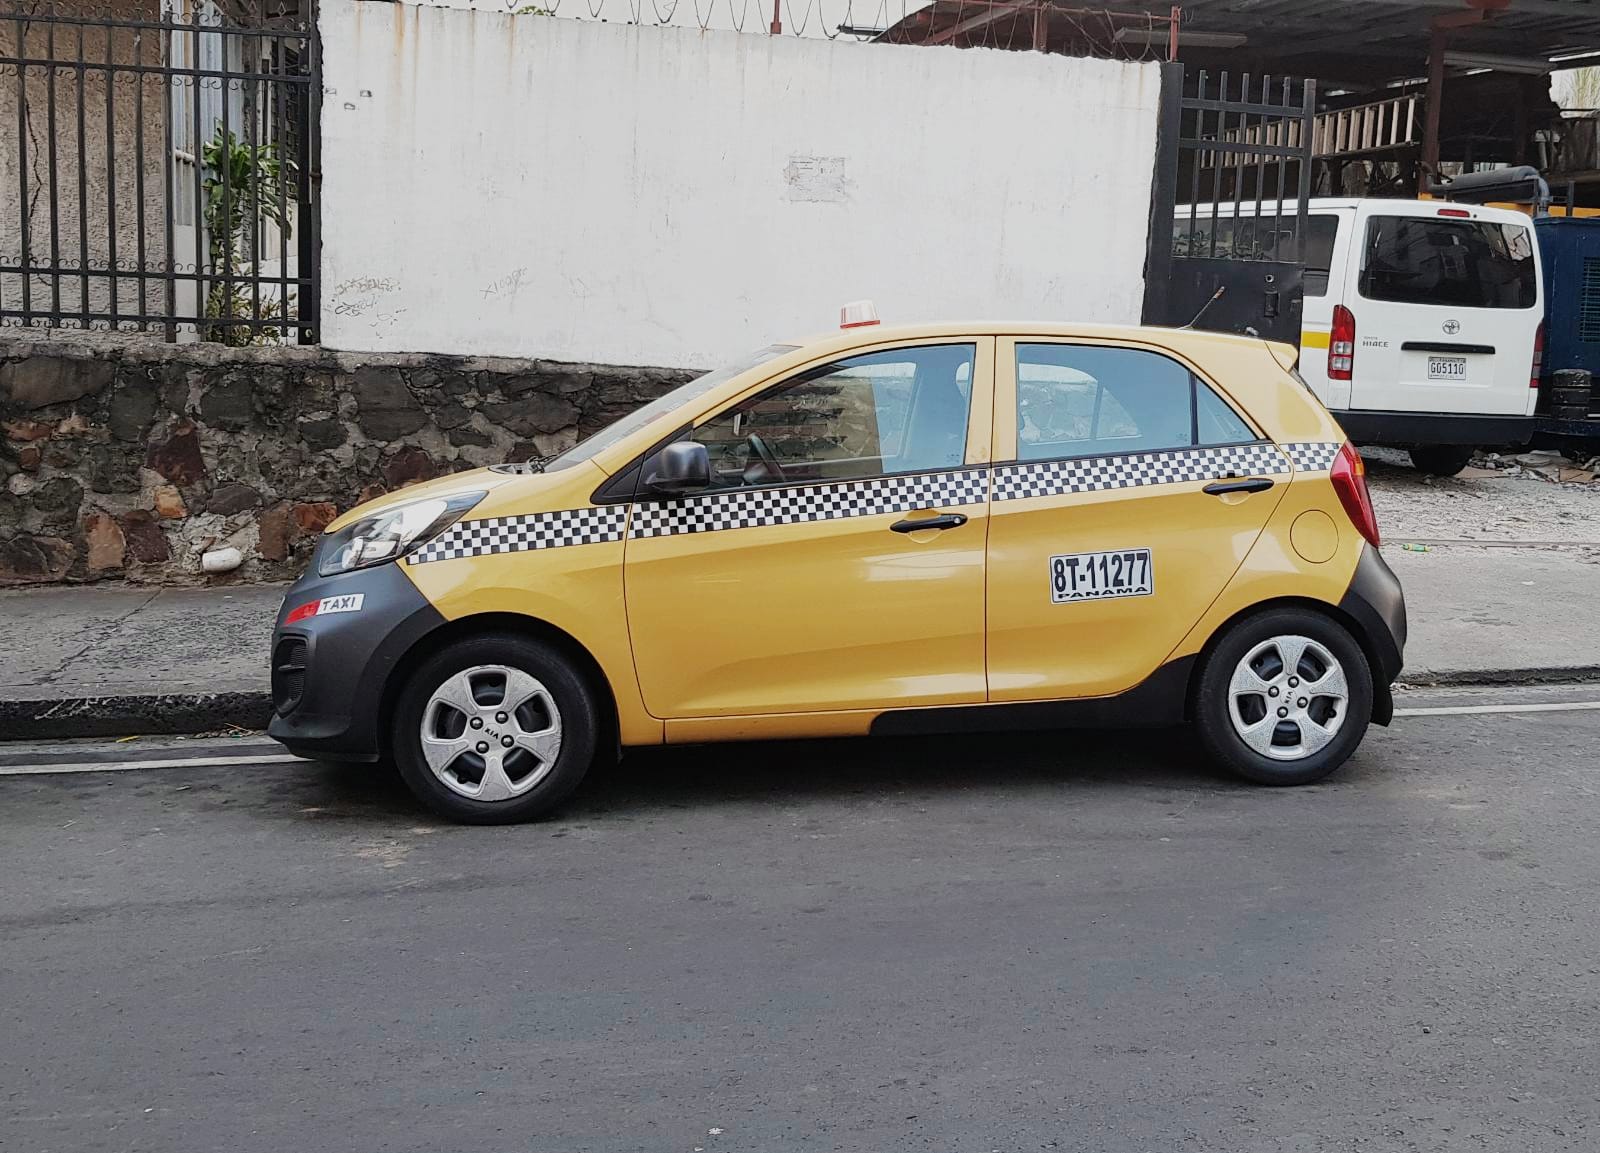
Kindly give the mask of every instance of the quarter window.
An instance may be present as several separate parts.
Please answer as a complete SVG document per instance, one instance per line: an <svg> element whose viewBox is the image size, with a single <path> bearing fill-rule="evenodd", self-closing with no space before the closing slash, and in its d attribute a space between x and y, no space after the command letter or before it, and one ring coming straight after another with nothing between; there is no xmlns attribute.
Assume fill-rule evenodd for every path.
<svg viewBox="0 0 1600 1153"><path fill-rule="evenodd" d="M850 358L808 372L712 418L692 434L709 449L714 488L853 479L960 467L965 456L975 345L961 344L898 349Z"/></svg>
<svg viewBox="0 0 1600 1153"><path fill-rule="evenodd" d="M1162 354L1138 349L1052 344L1018 344L1017 349L1017 454L1019 461L1045 460L1181 449L1193 446L1244 443L1258 438L1226 402L1180 363Z"/></svg>
<svg viewBox="0 0 1600 1153"><path fill-rule="evenodd" d="M1196 379L1195 384L1197 435L1197 444L1208 446L1245 443L1256 440L1255 435L1235 411L1208 386Z"/></svg>

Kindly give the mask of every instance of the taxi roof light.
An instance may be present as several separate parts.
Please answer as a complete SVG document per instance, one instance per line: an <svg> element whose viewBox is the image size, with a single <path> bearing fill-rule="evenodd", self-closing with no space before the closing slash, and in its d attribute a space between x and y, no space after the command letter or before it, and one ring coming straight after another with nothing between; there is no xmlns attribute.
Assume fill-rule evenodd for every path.
<svg viewBox="0 0 1600 1153"><path fill-rule="evenodd" d="M858 300L843 305L841 309L840 328L845 329L876 325L880 322L874 303L870 300Z"/></svg>

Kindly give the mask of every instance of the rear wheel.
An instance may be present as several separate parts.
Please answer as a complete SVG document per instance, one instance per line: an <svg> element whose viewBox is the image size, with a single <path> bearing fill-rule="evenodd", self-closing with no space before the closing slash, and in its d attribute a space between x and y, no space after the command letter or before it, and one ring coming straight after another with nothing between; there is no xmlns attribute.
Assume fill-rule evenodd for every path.
<svg viewBox="0 0 1600 1153"><path fill-rule="evenodd" d="M1192 710L1202 744L1217 762L1250 780L1265 784L1296 785L1318 781L1335 770L1355 751L1371 721L1373 682L1365 655L1350 634L1337 622L1310 609L1274 609L1235 624L1211 651L1201 669Z"/></svg>
<svg viewBox="0 0 1600 1153"><path fill-rule="evenodd" d="M1470 462L1474 449L1467 447L1439 445L1414 446L1410 451L1410 458L1415 468L1422 472L1441 477L1455 476Z"/></svg>
<svg viewBox="0 0 1600 1153"><path fill-rule="evenodd" d="M401 775L414 794L440 816L469 823L494 824L527 820L545 814L568 797L585 776L594 758L598 717L593 693L562 653L541 642L519 636L485 636L458 641L424 661L399 695L393 720L392 745Z"/></svg>

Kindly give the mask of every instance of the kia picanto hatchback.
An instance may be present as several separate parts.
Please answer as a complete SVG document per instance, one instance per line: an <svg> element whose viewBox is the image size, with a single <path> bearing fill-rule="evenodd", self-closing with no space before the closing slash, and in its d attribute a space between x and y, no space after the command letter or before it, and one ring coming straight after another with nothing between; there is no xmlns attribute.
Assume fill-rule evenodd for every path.
<svg viewBox="0 0 1600 1153"><path fill-rule="evenodd" d="M273 641L274 737L308 758L394 761L416 796L441 815L472 822L520 821L548 811L575 790L596 757L621 748L680 742L1190 722L1211 757L1255 782L1296 785L1321 779L1350 757L1370 722L1388 723L1406 630L1401 588L1382 558L1360 459L1326 410L1295 376L1293 348L1209 332L1038 324L881 327L869 322L811 342L777 345L680 387L551 461L474 471L416 486L355 508L330 526L283 606Z"/></svg>

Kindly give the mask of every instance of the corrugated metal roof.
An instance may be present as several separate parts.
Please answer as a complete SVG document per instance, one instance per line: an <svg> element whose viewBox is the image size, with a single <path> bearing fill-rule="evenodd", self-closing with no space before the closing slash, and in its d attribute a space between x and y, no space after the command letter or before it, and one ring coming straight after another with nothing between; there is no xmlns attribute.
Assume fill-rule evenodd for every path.
<svg viewBox="0 0 1600 1153"><path fill-rule="evenodd" d="M1183 3L1179 59L1198 67L1313 77L1331 82L1369 85L1424 75L1432 30L1443 24L1450 52L1544 61L1584 53L1600 53L1600 6L1588 0L1187 0ZM1109 0L1086 5L1083 0L1052 0L1044 5L1043 21L1051 48L1116 56L1155 56L1165 47L1144 31L1116 36L1116 29L1133 26L1163 35L1168 9L1158 3ZM940 0L913 14L886 32L884 38L904 42L941 41L1029 49L1039 4L1014 0ZM1218 47L1218 37L1243 41ZM1111 16L1096 18L1091 9Z"/></svg>

